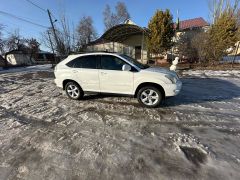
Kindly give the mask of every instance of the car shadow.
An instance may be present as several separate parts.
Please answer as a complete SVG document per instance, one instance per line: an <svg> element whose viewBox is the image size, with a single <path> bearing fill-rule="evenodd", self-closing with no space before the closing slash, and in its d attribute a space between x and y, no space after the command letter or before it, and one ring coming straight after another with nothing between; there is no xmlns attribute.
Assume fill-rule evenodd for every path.
<svg viewBox="0 0 240 180"><path fill-rule="evenodd" d="M87 92L86 96L85 94L82 100L89 100L102 99L107 98L122 97L128 97L126 96L115 94L106 94L96 93L92 93L88 94Z"/></svg>
<svg viewBox="0 0 240 180"><path fill-rule="evenodd" d="M240 97L240 86L237 85L231 82L231 80L227 80L215 78L183 78L180 80L184 83L183 84L181 92L177 96L169 98L164 102L164 106L174 106L190 104L196 103L200 103L216 101L223 101L230 100L235 98Z"/></svg>
<svg viewBox="0 0 240 180"><path fill-rule="evenodd" d="M240 87L233 83L229 80L225 80L216 78L180 78L183 83L182 89L179 95L172 97L168 98L163 102L162 107L168 107L182 105L190 104L207 102L216 101L223 101L230 100L234 98L240 97ZM120 95L102 94L88 94L84 96L83 100L100 100L111 97L124 97ZM136 106L138 106L138 104L136 101Z"/></svg>

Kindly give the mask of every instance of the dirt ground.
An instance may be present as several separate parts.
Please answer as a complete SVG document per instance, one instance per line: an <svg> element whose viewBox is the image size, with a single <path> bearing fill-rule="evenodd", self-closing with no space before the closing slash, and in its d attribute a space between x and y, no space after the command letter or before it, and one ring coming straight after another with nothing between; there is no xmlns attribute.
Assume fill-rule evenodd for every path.
<svg viewBox="0 0 240 180"><path fill-rule="evenodd" d="M240 173L240 77L235 75L223 76L209 76L203 73L183 73L182 79L183 83L183 90L178 96L166 100L162 107L155 109L149 109L139 106L136 99L121 97L110 97L95 95L87 96L83 101L75 101L68 99L61 89L55 87L53 72L49 71L5 73L0 75L0 179L29 179L33 180L48 179L104 179L134 179L138 180L155 179L216 179L220 180L231 179L239 179Z"/></svg>

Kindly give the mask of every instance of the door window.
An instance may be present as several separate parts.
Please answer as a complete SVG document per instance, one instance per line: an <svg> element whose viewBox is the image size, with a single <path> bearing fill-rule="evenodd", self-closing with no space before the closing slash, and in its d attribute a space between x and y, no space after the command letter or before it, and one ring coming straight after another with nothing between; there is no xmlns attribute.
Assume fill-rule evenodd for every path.
<svg viewBox="0 0 240 180"><path fill-rule="evenodd" d="M85 57L80 57L73 60L66 64L67 66L75 68L79 68L94 69L98 69L98 56L83 56Z"/></svg>
<svg viewBox="0 0 240 180"><path fill-rule="evenodd" d="M124 61L116 57L112 56L103 55L101 59L101 65L102 69L109 70L115 70L122 71L122 66L127 63L124 62Z"/></svg>

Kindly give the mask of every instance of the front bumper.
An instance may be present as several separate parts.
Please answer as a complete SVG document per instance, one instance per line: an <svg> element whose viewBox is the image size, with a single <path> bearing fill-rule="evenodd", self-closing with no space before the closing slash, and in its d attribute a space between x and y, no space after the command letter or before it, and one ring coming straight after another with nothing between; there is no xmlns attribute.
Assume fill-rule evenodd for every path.
<svg viewBox="0 0 240 180"><path fill-rule="evenodd" d="M168 84L165 88L165 96L168 97L175 96L179 94L181 90L182 86L182 83L179 79L176 84Z"/></svg>

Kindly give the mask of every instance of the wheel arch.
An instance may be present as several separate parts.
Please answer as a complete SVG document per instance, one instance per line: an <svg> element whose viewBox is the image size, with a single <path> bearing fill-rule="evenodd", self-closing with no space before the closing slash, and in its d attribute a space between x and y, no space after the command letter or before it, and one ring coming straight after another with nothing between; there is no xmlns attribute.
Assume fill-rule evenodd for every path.
<svg viewBox="0 0 240 180"><path fill-rule="evenodd" d="M65 87L68 82L73 82L77 84L80 88L82 90L83 90L79 83L71 79L66 79L62 82L63 88L64 91L65 89Z"/></svg>
<svg viewBox="0 0 240 180"><path fill-rule="evenodd" d="M165 97L165 91L163 87L159 84L150 82L146 82L139 84L135 91L134 96L136 99L138 91L142 88L148 86L152 86L158 89L162 94L164 99Z"/></svg>

